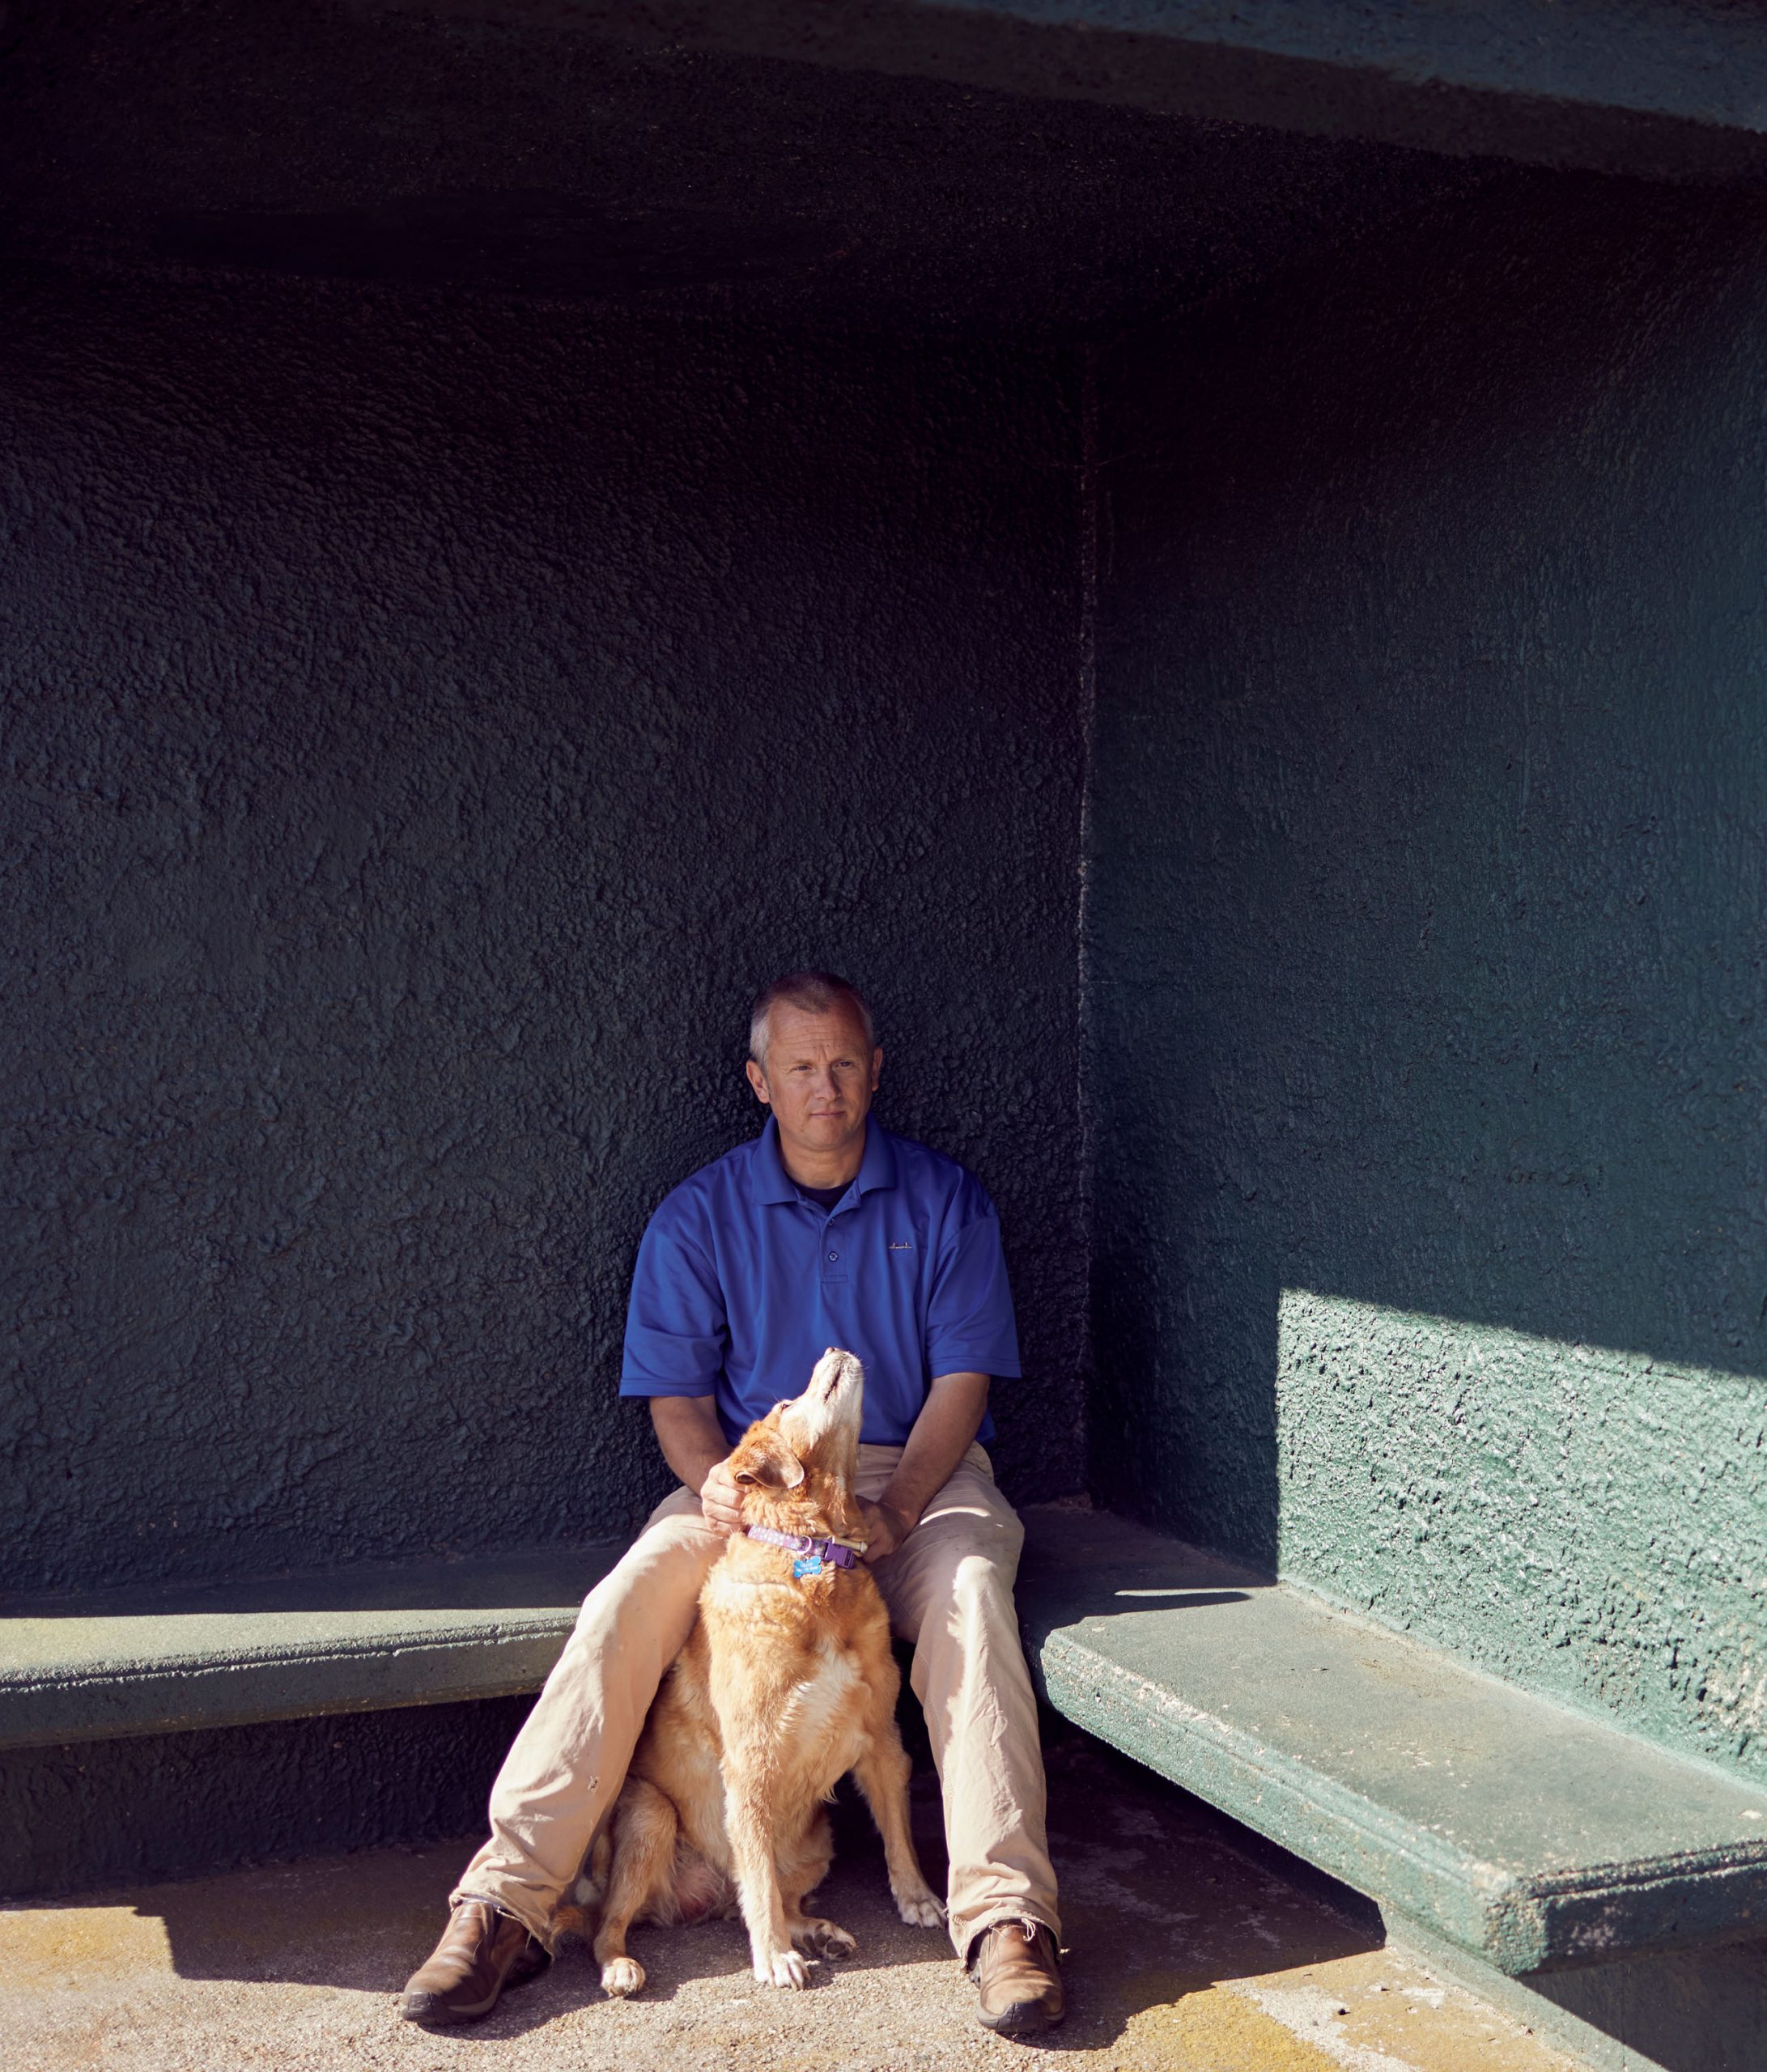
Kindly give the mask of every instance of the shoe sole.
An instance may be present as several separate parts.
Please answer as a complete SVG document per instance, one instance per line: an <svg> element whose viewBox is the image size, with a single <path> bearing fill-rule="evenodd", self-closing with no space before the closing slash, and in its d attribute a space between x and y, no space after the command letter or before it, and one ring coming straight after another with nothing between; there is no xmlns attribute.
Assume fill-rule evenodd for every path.
<svg viewBox="0 0 1767 2072"><path fill-rule="evenodd" d="M1058 2026L1064 2018L1064 2008L1052 2014L1034 2003L1017 2003L994 2017L979 2011L978 2019L983 2027L998 2035L1013 2036L1037 2033Z"/></svg>
<svg viewBox="0 0 1767 2072"><path fill-rule="evenodd" d="M483 2002L461 2007L432 1994L406 1995L401 1999L399 2011L403 2019L435 2026L470 2021L482 2017L494 2008L503 1989L500 1988Z"/></svg>
<svg viewBox="0 0 1767 2072"><path fill-rule="evenodd" d="M481 2019L492 2010L503 1993L517 1989L537 1978L550 1968L550 1959L508 1976L482 2002L465 2006L454 2006L439 1995L408 1993L401 1998L399 2010L401 2019L433 2026L450 2025Z"/></svg>

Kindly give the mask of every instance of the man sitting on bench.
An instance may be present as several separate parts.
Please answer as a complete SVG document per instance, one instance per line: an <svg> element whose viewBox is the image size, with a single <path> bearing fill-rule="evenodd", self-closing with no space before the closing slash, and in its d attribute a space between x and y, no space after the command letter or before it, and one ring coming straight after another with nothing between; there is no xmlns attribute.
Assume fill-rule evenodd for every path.
<svg viewBox="0 0 1767 2072"><path fill-rule="evenodd" d="M979 1985L979 2019L1000 2033L1029 2035L1062 2019L1056 1886L1044 1833L1045 1790L1035 1703L1021 1649L1012 1594L1023 1528L996 1486L985 1450L989 1377L1019 1374L1016 1333L996 1217L986 1191L964 1167L869 1119L882 1062L868 1006L852 987L830 974L807 972L779 979L754 1004L747 1078L769 1115L761 1135L692 1175L665 1199L645 1231L631 1295L621 1392L648 1398L659 1446L683 1486L658 1507L633 1547L587 1599L573 1634L504 1762L491 1796L491 1836L459 1881L446 1934L407 1986L401 2010L410 2019L448 2023L476 2019L549 1963L554 1916L615 1796L661 1677L687 1638L705 1575L741 1518L725 1457L750 1422L798 1391L825 1348L840 1344L861 1357L867 1377L858 1479L871 1565L898 1634L914 1645L911 1684L923 1705L941 1786L949 1866L948 1917L952 1942Z"/></svg>

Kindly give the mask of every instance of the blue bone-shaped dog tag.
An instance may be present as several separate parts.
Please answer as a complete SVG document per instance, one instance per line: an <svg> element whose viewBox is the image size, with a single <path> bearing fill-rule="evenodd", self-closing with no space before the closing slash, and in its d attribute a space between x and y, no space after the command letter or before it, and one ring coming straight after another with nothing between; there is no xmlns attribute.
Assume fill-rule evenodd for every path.
<svg viewBox="0 0 1767 2072"><path fill-rule="evenodd" d="M814 1577L821 1573L824 1565L822 1556L818 1552L799 1556L794 1562L792 1573L795 1577Z"/></svg>

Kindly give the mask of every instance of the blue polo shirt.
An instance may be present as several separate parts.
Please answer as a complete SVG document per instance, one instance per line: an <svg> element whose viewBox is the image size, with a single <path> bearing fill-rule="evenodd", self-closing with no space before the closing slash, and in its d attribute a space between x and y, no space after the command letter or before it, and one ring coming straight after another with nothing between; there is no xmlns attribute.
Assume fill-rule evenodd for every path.
<svg viewBox="0 0 1767 2072"><path fill-rule="evenodd" d="M621 1391L622 1396L711 1395L730 1442L779 1400L801 1394L824 1349L836 1345L857 1354L865 1366L864 1441L905 1442L933 1377L966 1370L1016 1378L1022 1371L997 1216L986 1191L960 1163L869 1121L860 1172L830 1212L806 1196L784 1170L772 1116L758 1136L695 1173L663 1200L641 1242L627 1316Z"/></svg>

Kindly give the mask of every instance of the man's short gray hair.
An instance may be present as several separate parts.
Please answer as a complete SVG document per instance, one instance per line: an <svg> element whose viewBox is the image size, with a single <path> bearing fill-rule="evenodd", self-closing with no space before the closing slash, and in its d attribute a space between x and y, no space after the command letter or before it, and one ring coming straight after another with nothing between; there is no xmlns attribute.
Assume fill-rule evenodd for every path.
<svg viewBox="0 0 1767 2072"><path fill-rule="evenodd" d="M826 1013L847 1008L856 1013L862 1024L868 1051L875 1047L875 1028L871 1008L856 987L843 978L826 970L807 970L791 972L775 980L756 996L751 1008L749 1038L750 1057L763 1068L769 1038L768 1020L774 1008L784 1004L811 1013Z"/></svg>

